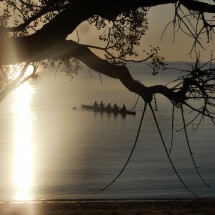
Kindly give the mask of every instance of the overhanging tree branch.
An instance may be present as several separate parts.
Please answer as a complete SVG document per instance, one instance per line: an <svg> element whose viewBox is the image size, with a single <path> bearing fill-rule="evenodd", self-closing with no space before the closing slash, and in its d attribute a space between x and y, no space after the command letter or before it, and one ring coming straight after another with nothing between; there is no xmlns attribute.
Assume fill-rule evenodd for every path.
<svg viewBox="0 0 215 215"><path fill-rule="evenodd" d="M160 94L164 96L176 107L181 108L183 119L184 115L181 104L185 105L202 116L208 116L214 124L214 115L208 107L215 107L215 100L213 96L215 92L215 69L211 66L208 70L199 65L198 58L194 67L190 70L185 70L189 74L179 77L176 81L175 86L169 87L162 85L156 85L147 87L132 77L128 69L122 60L126 60L126 56L137 56L134 47L140 45L140 41L145 32L148 28L147 15L148 7L160 5L171 4L175 5L176 13L173 25L178 24L179 29L195 40L194 44L200 44L198 39L204 32L208 33L214 26L211 21L204 16L205 13L215 13L215 5L204 3L199 1L187 0L113 0L106 1L96 0L53 0L41 1L43 4L38 12L32 11L31 5L20 0L25 6L24 12L14 3L18 1L6 0L4 1L11 4L7 9L13 7L13 11L17 10L21 15L22 23L13 28L9 28L7 24L10 20L7 16L9 12L5 12L5 16L0 20L2 25L0 29L0 66L25 62L26 64L48 60L60 63L64 62L65 67L72 58L78 59L96 72L101 73L112 78L118 79L128 90L138 95L149 105L168 158L175 172L182 183L189 191L195 195L184 183L174 166L169 154L155 115L151 105L151 102L155 94ZM87 20L92 20L88 23L95 25L98 31L105 25L106 20L112 21L113 27L106 30L107 34L102 39L107 43L104 50L108 54L104 60L89 49L94 48L102 49L99 47L82 45L76 42L66 40L67 36L75 31L80 24ZM189 104L190 99L202 102L201 107L196 107ZM43 15L55 9L58 11L53 16L42 19ZM29 30L33 21L38 27L32 35L29 35ZM137 138L128 160L122 170L123 171L129 161L137 141ZM190 16L198 20L196 26L190 21ZM188 15L181 10L181 5L188 9ZM198 32L199 21L203 22L202 28ZM186 133L186 125L184 120L183 125ZM121 65L117 62L121 59ZM137 137L138 137L141 125L138 131ZM60 9L55 8L55 4ZM40 29L40 24L44 24ZM118 55L114 55L117 50ZM47 1L50 7L46 5ZM5 32L11 32L7 35ZM28 6L29 10L25 10ZM40 23L36 22L40 19ZM154 57L153 53L150 57ZM186 138L188 143L187 133Z"/></svg>

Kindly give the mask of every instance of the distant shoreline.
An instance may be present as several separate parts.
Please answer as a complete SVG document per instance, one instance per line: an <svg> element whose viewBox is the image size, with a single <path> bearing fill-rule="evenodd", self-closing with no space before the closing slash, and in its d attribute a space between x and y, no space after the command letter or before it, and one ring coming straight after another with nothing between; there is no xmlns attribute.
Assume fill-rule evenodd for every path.
<svg viewBox="0 0 215 215"><path fill-rule="evenodd" d="M73 199L65 200L43 200L30 202L18 203L0 203L0 215L10 215L14 214L19 215L28 215L31 211L35 215L47 215L51 214L53 215L58 214L65 215L72 214L87 215L91 214L108 215L112 214L116 215L137 214L154 214L158 215L163 214L193 214L197 215L208 214L215 214L215 199L199 199L198 200L192 199L162 199L153 199L135 200L131 199L126 200L122 199L121 200L109 199L99 199L71 200Z"/></svg>
<svg viewBox="0 0 215 215"><path fill-rule="evenodd" d="M171 202L177 201L175 202L198 201L215 201L215 197L201 198L201 196L198 200L198 198L182 198L178 197L180 198L131 198L133 199L127 198L77 198L71 199L73 198L53 199L43 199L25 200L0 200L0 204L9 203L60 203L87 202L166 202L173 201Z"/></svg>

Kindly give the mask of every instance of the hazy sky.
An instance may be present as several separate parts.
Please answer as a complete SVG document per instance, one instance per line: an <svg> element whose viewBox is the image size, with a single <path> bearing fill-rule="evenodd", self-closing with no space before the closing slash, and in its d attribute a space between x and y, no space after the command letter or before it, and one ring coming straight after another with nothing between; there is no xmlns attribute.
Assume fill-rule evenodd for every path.
<svg viewBox="0 0 215 215"><path fill-rule="evenodd" d="M161 49L160 54L165 57L166 60L175 61L191 61L195 59L190 57L189 53L192 47L193 40L180 31L175 34L175 40L173 44L173 25L169 25L169 26L166 30L162 40L161 39L162 33L169 22L173 20L174 16L174 9L173 5L166 5L164 6L160 6L152 7L149 12L149 29L143 37L140 49L149 49L150 44L154 46L159 46ZM81 26L78 29L80 33L80 42L82 43L98 45L98 41L94 38L98 38L98 34L96 34L96 31L91 28L85 24ZM210 58L211 51L215 51L215 41L214 41L208 45L206 42L206 50L201 49L201 60L204 61Z"/></svg>
<svg viewBox="0 0 215 215"><path fill-rule="evenodd" d="M175 41L174 39L173 28L173 24L169 25L165 31L163 38L161 39L162 33L169 22L173 20L174 16L174 8L171 4L167 6L159 6L155 7L150 10L149 23L149 30L146 34L146 37L142 39L146 44L151 42L153 44L159 45L161 49L161 53L167 60L185 60L189 61L192 60L189 54L193 44L194 40L187 36L182 31L176 32L175 37ZM213 39L208 45L206 37L204 41L204 46L206 50L201 49L201 60L207 60L211 55L211 51L215 51L215 42Z"/></svg>

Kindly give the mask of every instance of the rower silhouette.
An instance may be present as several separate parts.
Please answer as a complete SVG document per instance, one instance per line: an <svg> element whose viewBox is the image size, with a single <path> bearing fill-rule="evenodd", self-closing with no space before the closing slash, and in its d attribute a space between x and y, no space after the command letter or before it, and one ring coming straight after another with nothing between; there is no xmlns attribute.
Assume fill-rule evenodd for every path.
<svg viewBox="0 0 215 215"><path fill-rule="evenodd" d="M126 114L126 112L127 110L125 105L123 103L123 106L120 110L122 114Z"/></svg>
<svg viewBox="0 0 215 215"><path fill-rule="evenodd" d="M108 103L108 105L106 106L106 110L109 114L112 110L112 108L110 103Z"/></svg>
<svg viewBox="0 0 215 215"><path fill-rule="evenodd" d="M102 100L99 107L101 111L104 111L105 107L103 102Z"/></svg>
<svg viewBox="0 0 215 215"><path fill-rule="evenodd" d="M114 113L118 113L119 112L119 108L116 104L116 102L113 107L113 111Z"/></svg>

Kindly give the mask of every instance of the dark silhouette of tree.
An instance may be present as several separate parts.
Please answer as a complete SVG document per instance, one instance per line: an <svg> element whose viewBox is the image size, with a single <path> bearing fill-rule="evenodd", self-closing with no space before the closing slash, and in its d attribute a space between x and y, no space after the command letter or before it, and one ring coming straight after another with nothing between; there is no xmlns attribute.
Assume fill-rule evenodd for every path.
<svg viewBox="0 0 215 215"><path fill-rule="evenodd" d="M166 97L170 102L173 107L172 114L172 139L173 141L174 118L174 109L178 107L181 111L183 122L183 126L190 155L197 173L207 186L196 165L190 145L186 128L195 121L199 120L199 125L204 117L209 117L215 125L213 109L215 105L215 69L213 63L214 57L212 53L208 62L200 63L200 51L205 49L204 44L209 42L213 39L215 23L215 4L210 1L186 0L124 0L110 1L92 0L87 1L79 0L0 0L1 13L0 22L0 51L1 85L2 95L8 92L22 82L31 77L23 77L26 68L30 64L34 64L36 69L39 64L45 66L49 65L63 67L64 71L71 75L81 67L81 63L85 64L91 69L112 78L119 79L126 88L140 97L145 103L144 109L140 124L141 127L146 108L149 107L152 113L168 158L175 172L182 183L193 195L198 196L190 190L179 175L170 157L171 149L168 149L164 140L154 111L151 104L156 94L160 94ZM126 66L127 61L137 62L148 61L153 70L153 75L157 74L159 70L168 69L164 59L159 54L159 47L153 47L152 45L150 50L142 50L146 53L142 56L135 50L140 44L140 40L148 29L148 12L151 6L165 5L166 4L172 4L175 9L175 14L172 20L164 30L163 35L165 35L165 31L171 24L173 27L173 35L179 30L189 37L193 39L193 44L190 50L190 55L196 53L196 60L190 70L182 71L186 74L173 81L171 87L164 85L155 85L147 87L140 82L134 79ZM101 42L98 46L80 43L79 33L76 28L85 20L99 32L99 38ZM12 65L22 68L21 76L17 80L10 82L8 78L11 71ZM185 106L197 115L189 122L185 122L184 108ZM102 190L106 189L110 185L120 176L129 161L137 142L140 130L139 128L135 142L129 157L122 170L114 180ZM76 33L77 39L67 39L71 33ZM96 50L102 51L104 58L95 54ZM174 68L176 71L181 69Z"/></svg>

